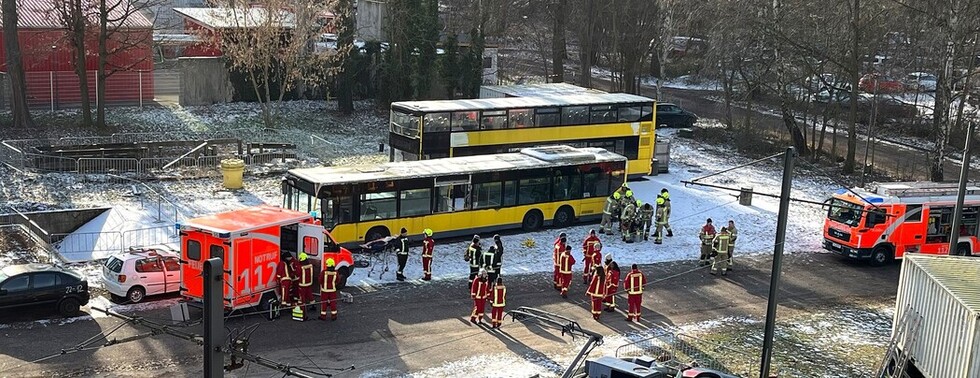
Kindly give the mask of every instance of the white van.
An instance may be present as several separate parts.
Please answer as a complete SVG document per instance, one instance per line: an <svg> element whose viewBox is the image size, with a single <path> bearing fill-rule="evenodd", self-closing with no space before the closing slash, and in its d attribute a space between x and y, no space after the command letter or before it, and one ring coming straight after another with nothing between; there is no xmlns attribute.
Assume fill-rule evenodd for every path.
<svg viewBox="0 0 980 378"><path fill-rule="evenodd" d="M138 303L144 300L147 295L156 295L175 292L179 291L181 279L179 256L173 249L165 246L153 246L149 247L132 247L128 252L112 256L104 264L102 277L104 286L112 295L114 300L130 303Z"/></svg>

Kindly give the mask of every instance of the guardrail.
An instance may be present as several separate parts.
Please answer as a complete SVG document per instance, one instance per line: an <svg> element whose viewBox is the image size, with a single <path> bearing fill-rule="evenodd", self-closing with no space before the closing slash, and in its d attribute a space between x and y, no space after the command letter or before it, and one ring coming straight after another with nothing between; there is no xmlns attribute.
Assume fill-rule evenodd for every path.
<svg viewBox="0 0 980 378"><path fill-rule="evenodd" d="M754 355L754 353L720 345L691 336L666 330L662 330L653 336L620 346L616 350L615 354L617 358L647 356L654 358L665 365L675 369L684 367L699 366L730 373L724 362L726 356L735 356Z"/></svg>

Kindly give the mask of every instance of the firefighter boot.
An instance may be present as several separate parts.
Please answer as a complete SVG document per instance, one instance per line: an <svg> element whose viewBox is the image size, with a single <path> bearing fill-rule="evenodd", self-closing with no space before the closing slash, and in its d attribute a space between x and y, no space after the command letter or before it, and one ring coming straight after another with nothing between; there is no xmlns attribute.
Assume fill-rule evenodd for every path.
<svg viewBox="0 0 980 378"><path fill-rule="evenodd" d="M673 235L672 229L668 229L667 232L667 237L672 237Z"/></svg>

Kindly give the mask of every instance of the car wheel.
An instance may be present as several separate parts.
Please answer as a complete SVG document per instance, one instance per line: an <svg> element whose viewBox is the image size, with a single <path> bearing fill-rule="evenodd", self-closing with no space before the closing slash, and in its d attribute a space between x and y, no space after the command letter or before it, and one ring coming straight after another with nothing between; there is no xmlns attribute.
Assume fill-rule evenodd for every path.
<svg viewBox="0 0 980 378"><path fill-rule="evenodd" d="M127 295L127 299L129 303L138 303L145 299L145 289L139 286L135 286L128 291Z"/></svg>
<svg viewBox="0 0 980 378"><path fill-rule="evenodd" d="M70 317L75 316L78 314L80 308L80 304L78 300L74 298L66 298L61 300L58 304L58 312L62 315L66 317Z"/></svg>
<svg viewBox="0 0 980 378"><path fill-rule="evenodd" d="M889 263L894 259L894 255L889 247L881 245L874 248L872 252L871 257L870 264L873 266L883 266Z"/></svg>
<svg viewBox="0 0 980 378"><path fill-rule="evenodd" d="M391 235L390 231L385 227L381 226L377 226L372 228L366 233L365 238L365 243L369 242L387 237Z"/></svg>
<svg viewBox="0 0 980 378"><path fill-rule="evenodd" d="M525 214L522 223L522 229L527 232L535 231L541 228L543 224L543 217L540 211L536 210L531 210Z"/></svg>
<svg viewBox="0 0 980 378"><path fill-rule="evenodd" d="M348 267L341 267L338 271L337 289L342 289L346 287L348 279L351 273L350 268Z"/></svg>
<svg viewBox="0 0 980 378"><path fill-rule="evenodd" d="M553 222L555 227L562 228L570 226L574 223L574 211L568 205L560 207L555 214Z"/></svg>

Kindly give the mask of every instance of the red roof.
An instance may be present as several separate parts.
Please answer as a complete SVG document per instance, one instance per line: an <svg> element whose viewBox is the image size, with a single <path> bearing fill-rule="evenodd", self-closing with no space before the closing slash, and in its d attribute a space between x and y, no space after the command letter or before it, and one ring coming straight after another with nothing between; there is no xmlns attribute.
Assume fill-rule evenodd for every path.
<svg viewBox="0 0 980 378"><path fill-rule="evenodd" d="M192 219L184 223L185 227L201 229L216 232L243 232L260 228L297 223L310 218L310 214L303 212L271 206L263 205L236 210Z"/></svg>
<svg viewBox="0 0 980 378"><path fill-rule="evenodd" d="M17 0L18 18L18 27L24 29L63 29L55 9L56 0ZM142 28L153 28L152 23L137 9L135 5L127 0L106 0L107 6L111 7L109 20L117 20L128 14L126 18L120 21L111 21L114 27L118 24L123 28L137 29ZM98 5L97 0L81 0L83 7L94 10L89 17L90 23L97 24L98 18L94 11ZM2 27L2 21L0 21L0 27Z"/></svg>

